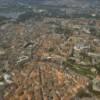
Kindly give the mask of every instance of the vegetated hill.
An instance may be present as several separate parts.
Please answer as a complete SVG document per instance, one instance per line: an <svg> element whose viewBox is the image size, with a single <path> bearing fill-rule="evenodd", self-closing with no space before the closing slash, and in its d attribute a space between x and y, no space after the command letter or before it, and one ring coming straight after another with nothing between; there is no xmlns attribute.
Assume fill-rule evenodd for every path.
<svg viewBox="0 0 100 100"><path fill-rule="evenodd" d="M40 4L53 5L66 5L73 6L71 5L78 6L83 6L96 5L100 4L100 1L98 0L0 0L0 5L5 5L18 4Z"/></svg>

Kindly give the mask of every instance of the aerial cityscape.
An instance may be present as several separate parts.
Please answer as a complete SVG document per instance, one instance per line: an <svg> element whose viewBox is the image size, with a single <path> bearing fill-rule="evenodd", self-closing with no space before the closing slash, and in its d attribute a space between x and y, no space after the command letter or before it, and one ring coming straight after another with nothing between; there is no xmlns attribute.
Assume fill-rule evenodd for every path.
<svg viewBox="0 0 100 100"><path fill-rule="evenodd" d="M0 0L0 100L100 100L100 0Z"/></svg>

